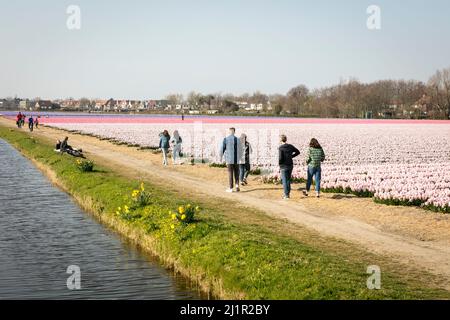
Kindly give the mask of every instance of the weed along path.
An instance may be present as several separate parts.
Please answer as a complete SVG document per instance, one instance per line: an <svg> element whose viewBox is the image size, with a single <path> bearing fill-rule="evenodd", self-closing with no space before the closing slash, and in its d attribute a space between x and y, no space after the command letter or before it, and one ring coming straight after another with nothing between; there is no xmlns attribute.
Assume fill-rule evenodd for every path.
<svg viewBox="0 0 450 320"><path fill-rule="evenodd" d="M30 134L53 142L67 135L71 145L82 148L86 153L87 157L134 179L146 179L158 185L164 186L179 194L196 196L226 205L231 202L235 207L229 214L239 221L250 223L256 218L252 215L253 210L258 210L272 219L262 219L268 228L281 224L280 231L290 235L296 233L296 228L305 228L326 237L331 237L355 244L364 251L385 256L403 265L408 265L417 270L422 270L435 276L437 286L450 290L450 216L423 210L418 208L392 207L376 204L369 199L365 199L329 194L320 199L302 198L299 193L289 202L280 200L281 191L279 186L263 185L255 178L251 181L250 186L242 188L242 192L229 194L224 192L226 183L225 169L210 168L205 165L166 167L160 165L160 156L144 150L118 145L92 137L69 133L58 129L43 127ZM15 123L0 117L0 125L13 128Z"/></svg>

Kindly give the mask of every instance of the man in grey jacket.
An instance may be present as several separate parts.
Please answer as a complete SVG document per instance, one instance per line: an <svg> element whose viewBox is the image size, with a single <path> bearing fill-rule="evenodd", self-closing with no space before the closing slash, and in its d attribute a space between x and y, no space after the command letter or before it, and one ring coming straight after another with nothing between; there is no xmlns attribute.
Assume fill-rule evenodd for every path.
<svg viewBox="0 0 450 320"><path fill-rule="evenodd" d="M227 165L229 180L229 189L225 190L228 192L233 192L234 182L235 184L235 191L238 192L240 191L239 186L239 160L241 157L242 152L242 148L240 140L235 135L235 128L229 128L229 135L224 139L221 147L220 152L221 162L224 157Z"/></svg>

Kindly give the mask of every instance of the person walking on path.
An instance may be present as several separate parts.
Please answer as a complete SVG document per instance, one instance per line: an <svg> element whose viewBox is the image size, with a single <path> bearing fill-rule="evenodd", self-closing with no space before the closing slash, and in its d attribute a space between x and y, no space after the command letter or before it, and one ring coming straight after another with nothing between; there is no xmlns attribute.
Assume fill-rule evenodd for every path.
<svg viewBox="0 0 450 320"><path fill-rule="evenodd" d="M252 153L252 149L251 145L247 140L247 136L244 132L240 138L241 148L242 146L242 152L239 163L239 167L240 179L239 179L242 185L247 185L247 178L249 174L250 170L250 154Z"/></svg>
<svg viewBox="0 0 450 320"><path fill-rule="evenodd" d="M223 141L220 151L220 155L221 163L223 158L225 158L226 165L227 165L229 181L229 187L225 192L233 192L233 188L235 185L235 191L238 192L240 191L239 186L239 160L241 156L242 152L242 148L240 140L235 135L235 128L229 128L229 134Z"/></svg>
<svg viewBox="0 0 450 320"><path fill-rule="evenodd" d="M182 143L182 139L180 136L178 131L176 129L173 133L173 137L171 138L170 143L172 150L172 155L173 165L179 164L180 162L180 156Z"/></svg>
<svg viewBox="0 0 450 320"><path fill-rule="evenodd" d="M33 117L31 115L28 120L28 126L31 133L33 131L34 121Z"/></svg>
<svg viewBox="0 0 450 320"><path fill-rule="evenodd" d="M293 169L293 158L297 157L300 153L298 149L292 145L287 143L287 139L286 135L281 135L281 145L279 148L279 163L282 183L284 192L283 199L287 200L290 199L291 183L291 177Z"/></svg>
<svg viewBox="0 0 450 320"><path fill-rule="evenodd" d="M21 128L22 126L22 116L21 112L19 112L16 117L16 124L18 128Z"/></svg>
<svg viewBox="0 0 450 320"><path fill-rule="evenodd" d="M306 190L303 190L303 195L308 196L312 182L313 176L315 181L315 185L316 197L320 197L321 168L321 164L325 159L325 154L322 148L317 139L313 138L310 142L308 154L306 160L307 166L307 179Z"/></svg>
<svg viewBox="0 0 450 320"><path fill-rule="evenodd" d="M37 130L38 128L39 122L38 118L40 117L37 116L34 121L34 125Z"/></svg>
<svg viewBox="0 0 450 320"><path fill-rule="evenodd" d="M169 140L170 142L170 136L167 130L164 130L163 133L160 134L160 138L159 147L161 149L163 156L163 165L166 166L168 165L168 159L167 161L168 155L168 153L170 145Z"/></svg>

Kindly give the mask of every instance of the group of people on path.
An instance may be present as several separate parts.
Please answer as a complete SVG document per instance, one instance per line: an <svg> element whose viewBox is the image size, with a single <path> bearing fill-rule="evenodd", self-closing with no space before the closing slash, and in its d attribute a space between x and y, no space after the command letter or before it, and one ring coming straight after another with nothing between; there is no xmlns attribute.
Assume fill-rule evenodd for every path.
<svg viewBox="0 0 450 320"><path fill-rule="evenodd" d="M163 165L166 166L168 165L168 159L169 149L172 148L172 161L173 165L181 164L181 153L182 139L177 130L173 131L173 136L171 137L168 131L164 130L159 136L160 137L159 146L162 152L163 156Z"/></svg>
<svg viewBox="0 0 450 320"><path fill-rule="evenodd" d="M26 120L27 120L29 130L32 132L35 127L37 129L39 125L39 117L32 118L34 117L31 114L28 118L28 121L26 115L19 112L16 117L16 124L18 128L22 128L25 124Z"/></svg>
<svg viewBox="0 0 450 320"><path fill-rule="evenodd" d="M245 133L241 134L240 138L235 136L236 130L230 127L227 137L224 138L219 151L221 162L225 162L228 172L229 185L225 192L240 192L240 186L244 186L248 184L247 179L251 169L250 160L250 156L253 151ZM290 199L292 174L294 166L293 159L299 155L300 151L294 146L288 143L286 135L281 135L280 139L279 156L279 161L280 175L284 193L282 198L286 200ZM321 168L321 164L325 159L325 154L317 139L313 138L310 142L309 147L305 161L307 165L307 179L306 188L303 192L304 196L308 196L313 180L315 181L315 185L316 197L320 197ZM182 139L176 129L171 137L168 131L165 130L159 135L160 139L159 146L163 155L163 165L168 166L168 159L169 149L172 149L172 156L173 164L179 164L181 151Z"/></svg>
<svg viewBox="0 0 450 320"><path fill-rule="evenodd" d="M250 155L252 152L251 144L247 141L247 136L243 133L239 140L235 135L235 128L229 128L229 134L223 141L222 146L220 151L221 161L224 159L228 169L229 187L225 192L240 192L239 184L243 185L247 185L247 177L250 171ZM303 190L303 195L308 196L314 177L315 184L316 196L320 197L321 164L325 159L325 154L317 139L313 138L310 142L306 159L307 169L307 177L306 190ZM281 135L280 139L279 156L279 164L284 194L283 199L290 199L292 173L294 166L293 158L297 157L301 153L298 149L292 145L287 143L287 139L286 135Z"/></svg>

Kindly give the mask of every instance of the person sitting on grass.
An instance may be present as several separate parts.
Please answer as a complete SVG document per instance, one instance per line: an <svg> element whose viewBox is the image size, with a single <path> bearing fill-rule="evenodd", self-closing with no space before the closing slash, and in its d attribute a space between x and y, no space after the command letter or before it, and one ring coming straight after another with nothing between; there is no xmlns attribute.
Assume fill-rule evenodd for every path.
<svg viewBox="0 0 450 320"><path fill-rule="evenodd" d="M66 152L66 153L75 157L78 157L85 158L85 157L82 152L83 152L82 149L73 148L73 147L68 144L68 137L65 137L63 141L57 140L56 148L55 151L62 153Z"/></svg>
<svg viewBox="0 0 450 320"><path fill-rule="evenodd" d="M314 176L315 183L316 197L320 197L321 168L321 164L325 159L325 154L322 148L317 139L313 138L310 142L308 154L306 160L307 166L308 164L307 171L307 179L306 190L303 190L303 194L307 197L311 187L313 176Z"/></svg>

